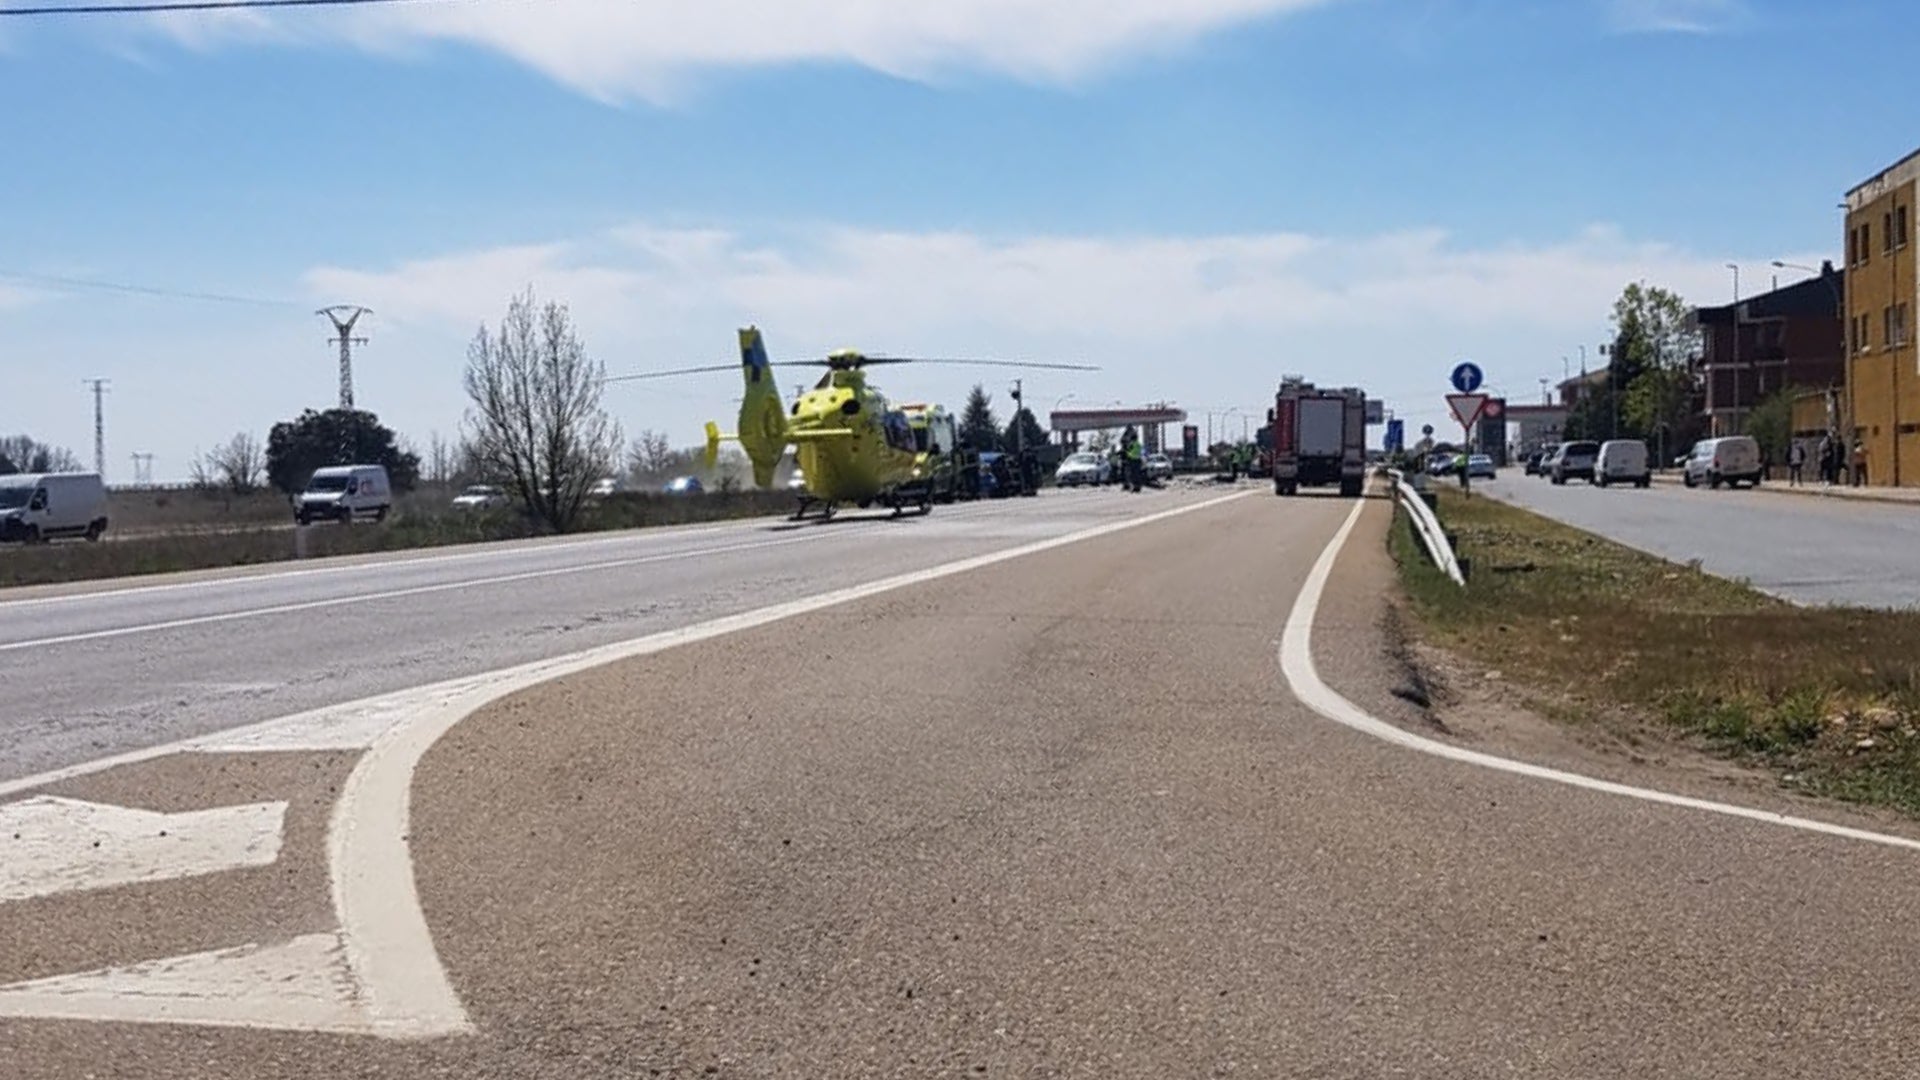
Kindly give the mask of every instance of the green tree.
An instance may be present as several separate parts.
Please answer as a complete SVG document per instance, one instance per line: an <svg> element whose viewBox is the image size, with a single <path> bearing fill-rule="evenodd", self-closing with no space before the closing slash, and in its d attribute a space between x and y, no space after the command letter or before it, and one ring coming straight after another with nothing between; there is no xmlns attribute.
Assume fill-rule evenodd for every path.
<svg viewBox="0 0 1920 1080"><path fill-rule="evenodd" d="M959 437L962 443L977 451L988 452L998 450L1002 434L1000 426L991 409L991 397L985 392L983 384L975 384L968 396L959 428Z"/></svg>
<svg viewBox="0 0 1920 1080"><path fill-rule="evenodd" d="M1014 419L1006 426L1001 449L1010 453L1016 452L1023 447L1030 450L1043 446L1047 440L1046 433L1028 408L1022 407L1016 412Z"/></svg>
<svg viewBox="0 0 1920 1080"><path fill-rule="evenodd" d="M277 423L270 429L266 454L266 472L271 487L290 495L302 490L314 471L325 466L351 464L377 464L385 467L394 490L409 491L417 484L420 466L418 456L401 450L395 432L379 423L373 412L336 408L323 411L307 410L296 419Z"/></svg>
<svg viewBox="0 0 1920 1080"><path fill-rule="evenodd" d="M1700 333L1692 326L1691 309L1678 293L1642 282L1628 283L1615 303L1612 314L1613 338L1609 347L1609 380L1592 395L1602 401L1588 419L1593 426L1587 437L1616 434L1647 437L1664 423L1670 431L1685 428L1692 403L1690 366L1700 347ZM1636 392L1643 379L1658 372L1656 384Z"/></svg>
<svg viewBox="0 0 1920 1080"><path fill-rule="evenodd" d="M1792 435L1792 413L1794 400L1805 392L1798 388L1786 388L1771 395L1753 407L1746 415L1745 433L1751 435L1759 444L1768 461L1775 463L1784 463Z"/></svg>

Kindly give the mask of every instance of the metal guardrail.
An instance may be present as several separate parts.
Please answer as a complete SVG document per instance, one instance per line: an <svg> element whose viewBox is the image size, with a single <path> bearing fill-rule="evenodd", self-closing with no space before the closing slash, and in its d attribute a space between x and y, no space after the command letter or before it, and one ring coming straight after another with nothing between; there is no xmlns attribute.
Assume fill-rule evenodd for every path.
<svg viewBox="0 0 1920 1080"><path fill-rule="evenodd" d="M1386 469L1386 473L1393 485L1396 501L1405 507L1425 548L1433 562L1457 584L1464 587L1466 583L1460 564L1448 538L1437 517L1420 492L1411 485L1400 470Z"/></svg>

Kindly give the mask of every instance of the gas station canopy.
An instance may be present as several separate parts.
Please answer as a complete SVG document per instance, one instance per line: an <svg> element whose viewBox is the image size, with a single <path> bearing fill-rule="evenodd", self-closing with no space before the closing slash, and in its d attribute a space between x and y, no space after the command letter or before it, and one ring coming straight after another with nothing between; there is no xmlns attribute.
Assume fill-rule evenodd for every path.
<svg viewBox="0 0 1920 1080"><path fill-rule="evenodd" d="M1078 410L1055 410L1050 415L1049 424L1052 431L1069 433L1123 428L1128 426L1149 427L1172 423L1185 423L1188 412L1176 407L1155 405L1145 407Z"/></svg>

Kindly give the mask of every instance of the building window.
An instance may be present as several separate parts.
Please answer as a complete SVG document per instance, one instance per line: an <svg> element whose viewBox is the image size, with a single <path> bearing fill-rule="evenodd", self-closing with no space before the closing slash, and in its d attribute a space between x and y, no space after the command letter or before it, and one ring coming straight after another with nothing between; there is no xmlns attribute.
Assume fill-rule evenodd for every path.
<svg viewBox="0 0 1920 1080"><path fill-rule="evenodd" d="M1904 248L1908 240L1908 208L1904 206L1896 206L1894 213L1894 220L1895 248Z"/></svg>
<svg viewBox="0 0 1920 1080"><path fill-rule="evenodd" d="M1890 345L1897 347L1907 344L1908 306L1905 302L1892 307L1892 330L1890 336Z"/></svg>
<svg viewBox="0 0 1920 1080"><path fill-rule="evenodd" d="M1854 317L1855 352L1864 354L1871 349L1871 338L1870 331L1871 327L1870 316L1864 313Z"/></svg>
<svg viewBox="0 0 1920 1080"><path fill-rule="evenodd" d="M1858 265L1865 265L1869 262L1871 239L1870 222L1863 222L1859 229L1860 237L1858 247Z"/></svg>
<svg viewBox="0 0 1920 1080"><path fill-rule="evenodd" d="M1892 212L1888 211L1883 216L1883 253L1891 253L1894 249L1894 221Z"/></svg>

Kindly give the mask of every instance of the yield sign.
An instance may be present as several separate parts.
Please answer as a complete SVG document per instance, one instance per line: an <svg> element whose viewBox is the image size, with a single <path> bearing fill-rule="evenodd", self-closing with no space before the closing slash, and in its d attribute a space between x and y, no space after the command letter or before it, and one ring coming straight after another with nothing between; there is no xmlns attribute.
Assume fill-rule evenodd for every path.
<svg viewBox="0 0 1920 1080"><path fill-rule="evenodd" d="M1480 418L1490 395L1475 393L1457 393L1445 395L1454 418L1465 428L1470 429Z"/></svg>

